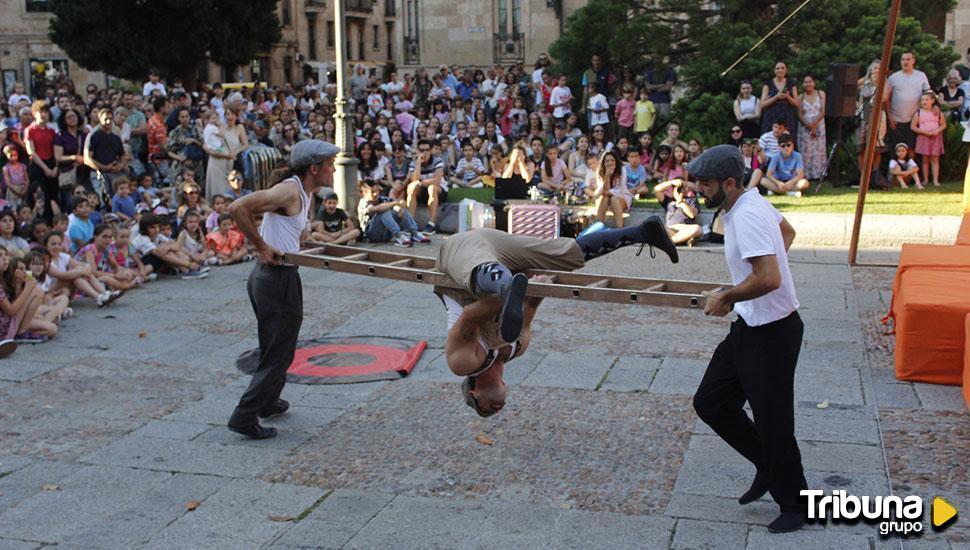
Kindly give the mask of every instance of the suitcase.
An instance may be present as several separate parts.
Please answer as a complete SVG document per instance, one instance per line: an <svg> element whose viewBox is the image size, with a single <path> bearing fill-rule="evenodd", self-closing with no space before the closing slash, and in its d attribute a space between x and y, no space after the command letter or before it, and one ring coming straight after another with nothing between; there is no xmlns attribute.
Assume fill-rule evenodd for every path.
<svg viewBox="0 0 970 550"><path fill-rule="evenodd" d="M553 239L558 237L560 232L560 206L554 205L527 203L522 204L510 203L508 209L508 230L509 234L523 235L546 239Z"/></svg>

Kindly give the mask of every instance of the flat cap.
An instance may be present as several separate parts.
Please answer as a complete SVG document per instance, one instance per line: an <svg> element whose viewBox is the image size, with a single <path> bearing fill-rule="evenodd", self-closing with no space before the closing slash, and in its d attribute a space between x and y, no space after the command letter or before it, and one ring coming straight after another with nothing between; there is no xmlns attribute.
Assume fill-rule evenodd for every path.
<svg viewBox="0 0 970 550"><path fill-rule="evenodd" d="M291 151L289 164L291 168L299 168L309 166L320 163L327 159L335 157L339 152L339 148L332 144L321 140L311 139L298 142L294 145Z"/></svg>
<svg viewBox="0 0 970 550"><path fill-rule="evenodd" d="M700 180L713 179L725 179L731 177L740 178L744 173L744 160L738 148L732 145L724 144L712 147L703 152L699 157L688 163L686 170L692 176Z"/></svg>

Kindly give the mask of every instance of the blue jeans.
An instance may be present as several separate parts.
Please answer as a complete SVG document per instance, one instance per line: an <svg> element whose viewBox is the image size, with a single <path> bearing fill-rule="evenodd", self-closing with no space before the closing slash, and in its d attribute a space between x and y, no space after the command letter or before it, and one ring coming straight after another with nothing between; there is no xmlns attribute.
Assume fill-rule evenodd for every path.
<svg viewBox="0 0 970 550"><path fill-rule="evenodd" d="M391 209L383 212L371 218L365 230L365 235L368 241L374 243L387 242L393 237L402 231L406 231L411 232L418 231L417 225L407 209L401 209L400 218L398 221L395 210Z"/></svg>

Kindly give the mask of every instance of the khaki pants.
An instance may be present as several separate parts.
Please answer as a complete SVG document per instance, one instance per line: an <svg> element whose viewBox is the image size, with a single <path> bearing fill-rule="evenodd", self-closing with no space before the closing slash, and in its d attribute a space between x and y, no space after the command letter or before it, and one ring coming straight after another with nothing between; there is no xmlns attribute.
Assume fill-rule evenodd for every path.
<svg viewBox="0 0 970 550"><path fill-rule="evenodd" d="M477 229L455 235L447 239L440 248L436 268L449 276L467 291L474 294L474 287L471 279L474 268L485 263L498 262L514 273L522 272L530 269L571 271L582 268L585 264L583 253L572 238L560 238L548 240L531 237L513 235L493 229Z"/></svg>

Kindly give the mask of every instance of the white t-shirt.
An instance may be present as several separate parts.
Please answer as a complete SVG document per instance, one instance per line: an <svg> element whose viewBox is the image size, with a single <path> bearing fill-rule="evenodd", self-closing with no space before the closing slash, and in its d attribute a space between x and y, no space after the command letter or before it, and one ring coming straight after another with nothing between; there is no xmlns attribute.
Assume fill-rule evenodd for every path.
<svg viewBox="0 0 970 550"><path fill-rule="evenodd" d="M150 98L152 93L155 91L159 92L161 96L167 96L166 88L164 84L160 82L156 83L152 83L151 81L147 81L143 86L142 95L146 98Z"/></svg>
<svg viewBox="0 0 970 550"><path fill-rule="evenodd" d="M71 259L71 257L68 253L61 252L56 259L53 260L52 263L59 271L64 272L68 271Z"/></svg>
<svg viewBox="0 0 970 550"><path fill-rule="evenodd" d="M553 116L557 118L562 118L571 113L571 107L569 103L572 98L572 93L568 87L563 87L557 86L551 91L550 104L554 104L565 103L565 105L557 107L554 110Z"/></svg>
<svg viewBox="0 0 970 550"><path fill-rule="evenodd" d="M734 309L749 326L760 326L785 318L799 307L790 270L780 226L782 215L754 188L743 193L728 212L723 215L726 260L735 286L739 284L753 273L751 258L773 255L777 259L781 276L781 284L779 288L753 300L734 303Z"/></svg>
<svg viewBox="0 0 970 550"><path fill-rule="evenodd" d="M918 167L914 160L908 159L902 167L900 165L898 159L891 159L889 163L889 167L890 171L895 169L899 169L902 171Z"/></svg>
<svg viewBox="0 0 970 550"><path fill-rule="evenodd" d="M588 105L591 126L596 125L609 125L609 105L606 97L602 94L597 94L589 98ZM605 111L598 113L593 112L592 109L605 109Z"/></svg>
<svg viewBox="0 0 970 550"><path fill-rule="evenodd" d="M900 70L892 74L887 81L892 93L889 104L889 117L894 121L907 123L911 121L919 108L920 98L923 92L931 90L927 77L922 71L914 70L910 75Z"/></svg>
<svg viewBox="0 0 970 550"><path fill-rule="evenodd" d="M153 252L156 247L155 243L146 235L139 235L132 237L131 244L136 251L143 256Z"/></svg>

